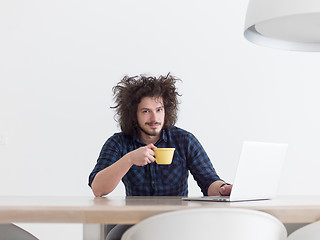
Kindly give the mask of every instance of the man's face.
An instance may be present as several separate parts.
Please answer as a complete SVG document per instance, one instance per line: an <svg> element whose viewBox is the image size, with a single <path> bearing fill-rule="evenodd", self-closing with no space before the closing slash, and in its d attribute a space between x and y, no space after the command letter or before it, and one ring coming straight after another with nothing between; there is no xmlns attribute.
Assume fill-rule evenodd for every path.
<svg viewBox="0 0 320 240"><path fill-rule="evenodd" d="M144 97L138 105L137 112L137 117L138 125L141 131L141 134L144 134L150 136L160 136L162 128L163 128L165 115L165 111L162 97Z"/></svg>

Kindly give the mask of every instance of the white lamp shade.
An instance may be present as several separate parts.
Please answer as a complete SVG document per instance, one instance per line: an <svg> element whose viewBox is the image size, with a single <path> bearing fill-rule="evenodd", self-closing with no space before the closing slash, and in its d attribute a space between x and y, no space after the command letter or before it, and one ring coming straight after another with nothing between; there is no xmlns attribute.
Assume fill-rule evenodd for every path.
<svg viewBox="0 0 320 240"><path fill-rule="evenodd" d="M269 47L295 51L320 51L320 0L250 0L248 7L246 18L244 35L246 39L256 44Z"/></svg>

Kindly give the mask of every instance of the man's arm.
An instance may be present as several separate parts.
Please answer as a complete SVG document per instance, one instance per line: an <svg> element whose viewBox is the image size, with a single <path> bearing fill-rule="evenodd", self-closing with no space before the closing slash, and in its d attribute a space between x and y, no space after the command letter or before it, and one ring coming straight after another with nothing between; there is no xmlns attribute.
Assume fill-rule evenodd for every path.
<svg viewBox="0 0 320 240"><path fill-rule="evenodd" d="M119 183L123 177L130 169L133 165L142 166L150 163L154 161L154 152L151 150L156 147L152 144L148 145L137 149L128 153L121 158L113 164L97 173L93 181L91 186L94 194L97 197L103 196L108 194L114 190Z"/></svg>
<svg viewBox="0 0 320 240"><path fill-rule="evenodd" d="M231 192L232 186L225 183L224 181L219 180L214 182L209 186L208 191L208 196L218 196L220 195L225 196L229 196Z"/></svg>

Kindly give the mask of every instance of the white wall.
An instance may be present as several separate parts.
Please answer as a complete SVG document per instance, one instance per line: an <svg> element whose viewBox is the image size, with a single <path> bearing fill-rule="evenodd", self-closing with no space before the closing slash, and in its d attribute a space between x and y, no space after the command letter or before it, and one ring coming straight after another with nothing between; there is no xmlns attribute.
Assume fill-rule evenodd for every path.
<svg viewBox="0 0 320 240"><path fill-rule="evenodd" d="M243 28L246 9L248 1L174 1L126 0L110 1L58 0L54 1L42 0L13 0L0 2L0 183L1 195L47 195L64 196L93 195L87 185L87 178L94 165L104 141L119 128L113 119L111 88L126 74L135 75L142 73L157 75L170 72L183 80L179 87L182 93L179 121L177 125L194 133L207 150L218 172L225 180L232 182L236 164L243 140L286 142L290 145L279 194L320 194L320 189L314 187L320 177L316 172L319 168L320 114L318 110L319 97L319 53L288 52L255 46L244 39ZM50 225L22 225L40 233L44 228L48 234ZM190 195L196 195L201 193L191 180ZM124 191L121 185L113 194L123 195ZM56 239L56 235L52 233L41 239ZM81 231L81 226L75 226L73 233ZM51 228L51 232L56 232L56 225Z"/></svg>

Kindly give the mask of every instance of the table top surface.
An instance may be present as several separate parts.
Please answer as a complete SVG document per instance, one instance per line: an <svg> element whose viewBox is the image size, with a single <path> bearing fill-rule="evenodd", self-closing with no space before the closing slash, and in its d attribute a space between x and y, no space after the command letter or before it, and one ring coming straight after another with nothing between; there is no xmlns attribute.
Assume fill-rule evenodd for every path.
<svg viewBox="0 0 320 240"><path fill-rule="evenodd" d="M252 209L266 212L276 217L284 223L306 223L320 220L320 196L284 196L269 200L238 202L233 202L229 203L223 202L182 201L181 197L118 197L114 196L97 198L88 196L84 196L60 197L56 196L52 197L22 196L0 196L0 223L19 222L45 222L50 223L54 222L69 223L89 223L112 224L134 224L148 217L158 214L171 211L194 208L214 208L231 207Z"/></svg>

